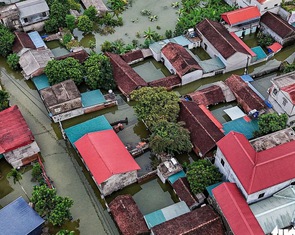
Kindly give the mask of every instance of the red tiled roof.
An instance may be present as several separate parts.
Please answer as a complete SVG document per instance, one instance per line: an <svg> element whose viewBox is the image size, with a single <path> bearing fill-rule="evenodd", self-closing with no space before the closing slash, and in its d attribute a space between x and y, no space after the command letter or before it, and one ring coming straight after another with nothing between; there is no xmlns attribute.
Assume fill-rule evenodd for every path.
<svg viewBox="0 0 295 235"><path fill-rule="evenodd" d="M194 197L191 191L191 189L186 177L182 178L180 178L173 183L172 186L179 198L186 203L188 207L190 207L198 203L198 202Z"/></svg>
<svg viewBox="0 0 295 235"><path fill-rule="evenodd" d="M235 183L223 183L212 190L214 197L222 212L222 213L230 227L234 235L264 235L264 233L253 213L246 202L245 199L237 187Z"/></svg>
<svg viewBox="0 0 295 235"><path fill-rule="evenodd" d="M25 120L17 106L15 105L0 112L0 154L5 153L30 144L34 141L34 137Z"/></svg>
<svg viewBox="0 0 295 235"><path fill-rule="evenodd" d="M219 87L221 86L213 85L212 86L199 90L193 92L188 94L189 98L190 96L192 100L198 104L201 105L201 104L207 106L216 104L225 101L225 97L221 88Z"/></svg>
<svg viewBox="0 0 295 235"><path fill-rule="evenodd" d="M202 110L210 119L222 132L223 130L222 131L223 127L223 126L215 117L210 111L208 108L203 105L199 105L199 106Z"/></svg>
<svg viewBox="0 0 295 235"><path fill-rule="evenodd" d="M195 59L194 59L184 47L180 45L175 43L170 42L164 46L161 51L162 53L169 61L175 69L178 76L181 77L186 74L192 72L196 70L202 70L202 69Z"/></svg>
<svg viewBox="0 0 295 235"><path fill-rule="evenodd" d="M57 60L63 60L69 57L71 57L77 60L81 63L83 63L89 56L89 54L83 49L78 51L68 53L68 54L54 58Z"/></svg>
<svg viewBox="0 0 295 235"><path fill-rule="evenodd" d="M259 111L265 108L266 106L263 100L249 87L247 83L243 81L241 77L238 75L234 75L234 74L225 80L225 82L234 94L237 99L238 102L242 107L246 113L248 113L252 110L255 109Z"/></svg>
<svg viewBox="0 0 295 235"><path fill-rule="evenodd" d="M14 33L16 37L15 38L12 50L15 54L16 53L20 52L23 48L27 48L36 49L35 45L34 44L28 34L24 32L20 32L16 31Z"/></svg>
<svg viewBox="0 0 295 235"><path fill-rule="evenodd" d="M196 25L196 28L199 34L207 39L220 54L226 59L227 59L233 55L237 52L243 53L248 55L249 54L247 50L236 41L228 31L221 23L213 21L208 19L204 19L204 20Z"/></svg>
<svg viewBox="0 0 295 235"><path fill-rule="evenodd" d="M132 197L131 195L120 195L115 198L109 205L110 211L120 230L123 235L128 235L145 234L143 233L149 234L149 230L146 224L142 214Z"/></svg>
<svg viewBox="0 0 295 235"><path fill-rule="evenodd" d="M233 25L242 23L255 19L260 18L261 15L259 9L255 6L250 6L246 7L231 11L221 14L221 18L227 23L230 25Z"/></svg>
<svg viewBox="0 0 295 235"><path fill-rule="evenodd" d="M234 37L236 41L249 53L252 57L257 56L248 46L248 45L243 42L234 32L229 33L233 36L233 39Z"/></svg>
<svg viewBox="0 0 295 235"><path fill-rule="evenodd" d="M219 216L209 205L199 208L175 218L167 221L161 224L154 226L152 229L154 235L201 235L224 235L223 225Z"/></svg>
<svg viewBox="0 0 295 235"><path fill-rule="evenodd" d="M271 12L268 11L262 15L261 19L261 23L262 23L268 27L271 30L284 39L295 35L295 28L286 21L281 18L277 15Z"/></svg>
<svg viewBox="0 0 295 235"><path fill-rule="evenodd" d="M129 96L132 91L140 87L142 87L147 86L147 82L143 80L143 78L138 75L132 68L132 67L127 64L119 55L113 53L107 52L106 51L106 55L110 58L113 69L113 72L114 78L118 87L125 96Z"/></svg>
<svg viewBox="0 0 295 235"><path fill-rule="evenodd" d="M285 92L289 95L290 99L294 105L295 103L295 84L292 84L281 88L281 90Z"/></svg>
<svg viewBox="0 0 295 235"><path fill-rule="evenodd" d="M244 135L236 132L231 132L217 142L217 145L221 151L244 188L248 195L295 178L295 173L293 164L289 164L295 161L295 141L288 142L266 150L258 152L255 151Z"/></svg>
<svg viewBox="0 0 295 235"><path fill-rule="evenodd" d="M180 103L180 112L179 117L180 121L184 121L186 123L186 127L190 131L190 135L192 143L196 152L200 152L203 156L214 148L216 147L216 142L220 140L224 135L220 130L210 119L195 102L185 101L182 100Z"/></svg>
<svg viewBox="0 0 295 235"><path fill-rule="evenodd" d="M283 47L280 43L276 42L271 45L266 47L275 53L280 51Z"/></svg>
<svg viewBox="0 0 295 235"><path fill-rule="evenodd" d="M79 152L93 176L96 182L100 184L105 181L109 178L114 175L128 172L140 169L140 168L136 162L127 150L117 135L113 130L107 130L103 131L100 131L87 134L74 143Z"/></svg>
<svg viewBox="0 0 295 235"><path fill-rule="evenodd" d="M143 54L141 50L137 50L135 51L131 51L127 53L121 55L122 59L127 63L128 63L128 64L133 62L134 61L142 59L144 59L144 58Z"/></svg>
<svg viewBox="0 0 295 235"><path fill-rule="evenodd" d="M164 87L170 90L174 87L181 85L181 80L179 76L177 75L173 75L166 77L152 81L153 82L148 82L148 85L152 87Z"/></svg>

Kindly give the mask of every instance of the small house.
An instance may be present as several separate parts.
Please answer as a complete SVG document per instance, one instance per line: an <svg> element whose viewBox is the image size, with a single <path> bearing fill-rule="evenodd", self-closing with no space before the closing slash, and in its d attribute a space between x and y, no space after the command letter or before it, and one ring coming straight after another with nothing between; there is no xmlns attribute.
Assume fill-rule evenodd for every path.
<svg viewBox="0 0 295 235"><path fill-rule="evenodd" d="M102 196L106 196L137 181L137 172L140 168L134 159L127 150L122 142L114 131L115 130L106 130L102 131L94 132L85 135L74 143L86 166L89 170Z"/></svg>
<svg viewBox="0 0 295 235"><path fill-rule="evenodd" d="M121 56L124 61L130 65L136 63L137 63L144 60L144 56L142 52L142 50L138 49L140 50L131 51L126 53L122 55Z"/></svg>
<svg viewBox="0 0 295 235"><path fill-rule="evenodd" d="M258 8L261 13L262 14L268 11L270 11L276 13L279 11L282 0L242 0L225 0L226 3L232 6L237 6L240 8L245 8L250 6L254 6Z"/></svg>
<svg viewBox="0 0 295 235"><path fill-rule="evenodd" d="M28 49L20 56L19 61L20 66L22 69L22 73L25 79L27 80L36 76L38 76L44 73L44 70L48 62L54 58L54 56L51 51L50 49L37 49L39 50Z"/></svg>
<svg viewBox="0 0 295 235"><path fill-rule="evenodd" d="M268 90L269 95L268 100L272 105L274 110L278 113L284 113L288 115L288 124L290 125L294 124L295 118L295 72L291 72L291 73L281 75L281 76L276 77L271 80L272 84L272 85Z"/></svg>
<svg viewBox="0 0 295 235"><path fill-rule="evenodd" d="M24 31L29 31L33 30L42 31L44 26L44 21L48 19L49 17L49 8L45 0L25 0L27 1L22 1L15 4L19 12L19 19Z"/></svg>
<svg viewBox="0 0 295 235"><path fill-rule="evenodd" d="M116 54L107 52L106 54L110 59L113 68L113 72L114 78L118 88L127 99L128 101L130 98L130 94L132 91L142 87L144 87L148 85L146 81L139 75L135 72L131 66L121 58L121 56Z"/></svg>
<svg viewBox="0 0 295 235"><path fill-rule="evenodd" d="M19 12L15 4L10 4L10 2L6 3L11 5L8 5L0 6L0 13L1 11L0 18L0 23L4 25L8 28L14 30L20 29L21 27L19 20Z"/></svg>
<svg viewBox="0 0 295 235"><path fill-rule="evenodd" d="M183 85L192 82L201 78L203 74L202 69L198 63L189 50L180 45L175 43L170 42L164 46L161 51L161 60L164 64L166 68L170 71L171 74L177 74L181 79L182 86Z"/></svg>
<svg viewBox="0 0 295 235"><path fill-rule="evenodd" d="M231 89L231 90L235 96L239 105L240 105L247 114L254 110L258 111L259 112L264 111L265 108L266 110L266 105L264 101L261 99L262 98L255 93L250 87L247 82L246 82L238 75L234 75L234 74L225 80L226 85Z"/></svg>
<svg viewBox="0 0 295 235"><path fill-rule="evenodd" d="M83 48L79 48L69 53L68 54L57 57L55 57L55 60L63 60L69 57L71 57L79 61L80 64L81 62L81 64L85 62L89 56L89 55Z"/></svg>
<svg viewBox="0 0 295 235"><path fill-rule="evenodd" d="M49 113L49 116L56 122L61 121L77 116L82 115L84 112L82 106L81 95L78 89L73 80L67 80L62 82L46 88L40 90L40 96L43 101L45 106Z"/></svg>
<svg viewBox="0 0 295 235"><path fill-rule="evenodd" d="M175 174L183 170L182 166L181 165L175 158L172 158L163 162L157 166L157 174L160 179L163 183L166 183L166 181L169 177L170 176Z"/></svg>
<svg viewBox="0 0 295 235"><path fill-rule="evenodd" d="M233 32L239 37L247 35L253 33L255 33L259 25L260 17L261 15L259 9L255 6L250 6L227 12L223 13L222 12L221 17L224 23L224 25L228 30L229 32Z"/></svg>
<svg viewBox="0 0 295 235"><path fill-rule="evenodd" d="M132 235L149 234L149 230L145 222L143 215L139 209L131 195L122 195L118 196L109 204L109 208L112 215L122 234L123 235Z"/></svg>
<svg viewBox="0 0 295 235"><path fill-rule="evenodd" d="M212 150L216 147L216 142L220 140L225 135L221 131L216 125L206 114L199 106L197 103L190 101L186 101L182 100L180 103L180 108L179 121L183 121L186 123L186 127L190 132L190 136L193 147L194 152L200 156L203 157Z"/></svg>
<svg viewBox="0 0 295 235"><path fill-rule="evenodd" d="M33 135L19 109L19 107L15 105L0 112L0 154L3 154L8 163L9 163L15 168L20 167L29 163L37 159L37 154L40 150L35 140Z"/></svg>
<svg viewBox="0 0 295 235"><path fill-rule="evenodd" d="M264 233L249 206L246 202L245 199L238 188L234 183L225 182L216 187L212 191L213 197L217 211L220 213L223 218L224 223L228 234L243 235L247 234L264 235Z"/></svg>
<svg viewBox="0 0 295 235"><path fill-rule="evenodd" d="M38 235L42 234L42 227L45 222L45 220L39 216L35 210L21 197L20 197L15 200L0 210L0 220L1 234L18 235Z"/></svg>
<svg viewBox="0 0 295 235"><path fill-rule="evenodd" d="M155 226L151 230L151 235L171 235L188 234L201 235L205 234L224 235L224 231L223 227L222 222L218 214L209 206L206 206L199 208L175 218Z"/></svg>
<svg viewBox="0 0 295 235"><path fill-rule="evenodd" d="M254 148L244 135L237 132L231 132L216 143L218 147L215 157L215 165L224 176L225 180L236 183L238 188L240 189L248 204L256 202L268 197L295 182L295 174L292 163L295 159L295 144L294 140L281 143L280 138L274 137L272 134L262 137L263 142L267 143L271 141L276 146L270 145L270 148L262 149L262 150Z"/></svg>
<svg viewBox="0 0 295 235"><path fill-rule="evenodd" d="M266 13L262 15L260 23L261 27L261 30L266 34L270 35L274 40L278 42L282 45L284 46L288 45L292 45L295 41L295 28L286 21L284 20L278 15L271 12L266 12Z"/></svg>
<svg viewBox="0 0 295 235"><path fill-rule="evenodd" d="M86 9L90 7L91 6L92 6L96 9L99 14L102 14L108 11L108 9L104 3L104 1L102 0L84 0L80 1L82 2Z"/></svg>
<svg viewBox="0 0 295 235"><path fill-rule="evenodd" d="M36 49L36 47L31 39L27 33L23 32L15 31L14 34L15 34L15 38L12 50L13 52L18 54L20 52L24 49Z"/></svg>
<svg viewBox="0 0 295 235"><path fill-rule="evenodd" d="M252 57L254 55L250 48L240 40L238 38L234 33L231 34L221 23L213 21L208 19L204 19L204 20L196 25L196 29L198 36L202 39L201 46L210 56L212 58L218 57L222 62L225 66L225 72L234 70L246 67L251 61Z"/></svg>
<svg viewBox="0 0 295 235"><path fill-rule="evenodd" d="M181 86L181 79L178 75L174 74L176 75L172 75L162 78L149 82L148 81L148 86L153 87L165 87L167 90L171 90L175 87Z"/></svg>

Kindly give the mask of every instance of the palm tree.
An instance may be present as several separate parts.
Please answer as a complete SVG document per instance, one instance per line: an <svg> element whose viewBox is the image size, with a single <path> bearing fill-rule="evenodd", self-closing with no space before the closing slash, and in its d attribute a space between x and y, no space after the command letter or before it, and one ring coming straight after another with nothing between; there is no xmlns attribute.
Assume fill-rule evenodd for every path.
<svg viewBox="0 0 295 235"><path fill-rule="evenodd" d="M152 30L151 29L149 26L148 30L144 31L144 38L150 40L154 40L154 38L156 34L156 32Z"/></svg>
<svg viewBox="0 0 295 235"><path fill-rule="evenodd" d="M22 174L17 170L13 168L7 175L7 177L8 179L12 177L13 178L13 182L15 185L17 181L18 182L21 188L25 194L29 201L30 201L30 199L27 193L20 182L21 179L22 181Z"/></svg>

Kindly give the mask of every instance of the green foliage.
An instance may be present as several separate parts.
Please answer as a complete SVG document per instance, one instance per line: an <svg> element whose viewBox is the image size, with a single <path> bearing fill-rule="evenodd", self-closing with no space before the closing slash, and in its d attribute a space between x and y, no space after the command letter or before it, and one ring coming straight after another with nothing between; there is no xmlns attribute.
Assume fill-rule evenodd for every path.
<svg viewBox="0 0 295 235"><path fill-rule="evenodd" d="M85 33L90 33L93 29L93 23L89 18L89 17L85 15L81 15L83 16L78 17L78 22L77 26L79 30L83 31Z"/></svg>
<svg viewBox="0 0 295 235"><path fill-rule="evenodd" d="M70 33L67 33L63 36L62 43L63 41L63 45L67 45L72 39L72 35Z"/></svg>
<svg viewBox="0 0 295 235"><path fill-rule="evenodd" d="M79 47L80 44L79 43L77 40L72 40L66 44L66 47L69 51L71 48L78 47Z"/></svg>
<svg viewBox="0 0 295 235"><path fill-rule="evenodd" d="M135 90L131 93L131 99L137 102L134 108L136 114L139 119L144 120L147 126L152 129L156 125L159 120L166 120L169 122L176 122L180 108L178 103L179 99L175 92L168 92L165 88L161 87L142 87L141 89Z"/></svg>
<svg viewBox="0 0 295 235"><path fill-rule="evenodd" d="M127 1L123 0L108 0L107 3L110 7L114 13L114 15L118 16L120 14L125 10L127 3Z"/></svg>
<svg viewBox="0 0 295 235"><path fill-rule="evenodd" d="M113 27L117 26L121 26L123 25L123 21L122 17L116 17L116 18L110 13L106 12L99 20L98 23L101 25L109 26Z"/></svg>
<svg viewBox="0 0 295 235"><path fill-rule="evenodd" d="M35 163L33 166L32 172L32 176L34 180L38 180L39 181L42 177L42 169L40 164L39 163Z"/></svg>
<svg viewBox="0 0 295 235"><path fill-rule="evenodd" d="M287 125L288 116L286 114L268 113L267 114L263 114L258 117L258 124L259 130L253 134L256 136L261 136L277 131L284 129Z"/></svg>
<svg viewBox="0 0 295 235"><path fill-rule="evenodd" d="M187 166L187 170L186 175L193 193L197 194L203 192L207 186L214 184L220 181L222 177L222 175L218 170L213 164L207 160L199 160L197 161L192 163Z"/></svg>
<svg viewBox="0 0 295 235"><path fill-rule="evenodd" d="M111 52L117 54L123 54L128 52L134 49L138 45L136 45L134 40L133 43L134 44L128 44L126 45L122 39L118 39L113 42L105 41L101 46L101 51L104 52Z"/></svg>
<svg viewBox="0 0 295 235"><path fill-rule="evenodd" d="M169 39L173 37L173 33L172 30L166 30L165 32L165 36L168 40Z"/></svg>
<svg viewBox="0 0 295 235"><path fill-rule="evenodd" d="M43 215L47 217L49 222L53 224L54 226L58 225L61 226L68 218L69 220L71 216L70 211L70 209L73 204L73 200L67 197L64 197L58 196L55 189L49 189L46 185L42 185L40 186L34 186L34 188L32 194L31 202L34 204L34 208L39 215L43 217Z"/></svg>
<svg viewBox="0 0 295 235"><path fill-rule="evenodd" d="M102 54L97 54L93 53L93 54L89 56L89 58L85 61L84 66L85 71L86 75L86 82L87 86L91 89L98 89L98 88L106 90L113 89L115 86L115 82L113 78L112 65L111 67L110 61L108 57Z"/></svg>
<svg viewBox="0 0 295 235"><path fill-rule="evenodd" d="M190 141L190 135L188 130L183 127L184 123L180 123L169 122L166 120L161 120L155 124L155 126L151 129L152 133L149 139L149 145L153 152L158 154L165 153L173 154L176 153L178 154L186 152L190 152L192 148L192 145Z"/></svg>
<svg viewBox="0 0 295 235"><path fill-rule="evenodd" d="M75 10L80 11L81 7L81 5L75 0L67 0L70 10L71 9Z"/></svg>
<svg viewBox="0 0 295 235"><path fill-rule="evenodd" d="M12 50L12 48L14 41L15 35L7 28L2 24L0 24L0 56L7 57L5 56L9 55Z"/></svg>
<svg viewBox="0 0 295 235"><path fill-rule="evenodd" d="M9 178L13 178L13 181L15 185L18 181L19 184L22 179L22 174L17 170L13 168L12 170L11 168L11 170L7 175L8 180Z"/></svg>
<svg viewBox="0 0 295 235"><path fill-rule="evenodd" d="M72 31L76 26L76 22L75 24L76 20L75 17L72 15L66 15L65 21L66 21L67 28Z"/></svg>
<svg viewBox="0 0 295 235"><path fill-rule="evenodd" d="M294 71L295 71L295 63L291 63L293 64L288 64L284 66L283 73L288 73Z"/></svg>
<svg viewBox="0 0 295 235"><path fill-rule="evenodd" d="M75 232L73 231L65 230L63 229L59 231L55 234L58 235L75 235Z"/></svg>
<svg viewBox="0 0 295 235"><path fill-rule="evenodd" d="M19 68L19 59L20 57L15 53L11 53L13 54L9 54L7 58L7 62L10 68L12 68L14 70L18 70Z"/></svg>
<svg viewBox="0 0 295 235"><path fill-rule="evenodd" d="M79 61L71 57L69 57L63 60L50 60L45 68L45 73L48 77L50 85L53 85L59 83L68 79L72 79L75 83L77 85L81 84L83 80L83 68Z"/></svg>
<svg viewBox="0 0 295 235"><path fill-rule="evenodd" d="M0 111L1 111L9 107L9 93L3 90L0 90Z"/></svg>
<svg viewBox="0 0 295 235"><path fill-rule="evenodd" d="M273 44L274 40L270 35L267 35L263 34L260 30L257 35L258 43L258 45L262 47L266 47L272 44Z"/></svg>
<svg viewBox="0 0 295 235"><path fill-rule="evenodd" d="M91 21L95 21L98 13L95 7L93 6L88 7L90 8L85 9L84 13L83 11L83 15L89 16L88 17Z"/></svg>
<svg viewBox="0 0 295 235"><path fill-rule="evenodd" d="M155 31L153 30L149 27L148 30L144 31L144 38L152 41L158 41L160 38L159 34Z"/></svg>
<svg viewBox="0 0 295 235"><path fill-rule="evenodd" d="M179 15L177 23L174 32L174 36L178 36L183 34L187 29L195 27L196 24L200 22L206 18L213 20L219 21L222 13L234 10L235 7L232 7L223 2L219 0L182 0L181 8L179 11Z"/></svg>

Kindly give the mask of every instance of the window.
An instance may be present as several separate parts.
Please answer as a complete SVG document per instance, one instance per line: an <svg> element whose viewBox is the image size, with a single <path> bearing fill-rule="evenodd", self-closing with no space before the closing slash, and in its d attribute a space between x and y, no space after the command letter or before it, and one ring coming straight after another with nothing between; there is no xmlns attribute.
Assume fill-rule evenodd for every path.
<svg viewBox="0 0 295 235"><path fill-rule="evenodd" d="M223 159L221 159L221 163L223 167L225 163Z"/></svg>
<svg viewBox="0 0 295 235"><path fill-rule="evenodd" d="M277 89L274 89L273 92L274 95L277 95L278 91Z"/></svg>
<svg viewBox="0 0 295 235"><path fill-rule="evenodd" d="M204 43L204 49L207 50L207 46L208 47L206 43Z"/></svg>
<svg viewBox="0 0 295 235"><path fill-rule="evenodd" d="M275 7L279 5L277 4L274 5Z"/></svg>
<svg viewBox="0 0 295 235"><path fill-rule="evenodd" d="M287 102L288 103L287 99L283 98L283 103L282 101L283 106L286 106Z"/></svg>
<svg viewBox="0 0 295 235"><path fill-rule="evenodd" d="M265 10L269 8L267 7L264 8Z"/></svg>
<svg viewBox="0 0 295 235"><path fill-rule="evenodd" d="M23 19L26 24L28 22L28 18L25 18Z"/></svg>
<svg viewBox="0 0 295 235"><path fill-rule="evenodd" d="M263 193L259 194L258 198L263 198L265 194L266 193Z"/></svg>
<svg viewBox="0 0 295 235"><path fill-rule="evenodd" d="M42 15L44 17L48 16L47 15L46 12L43 12Z"/></svg>

